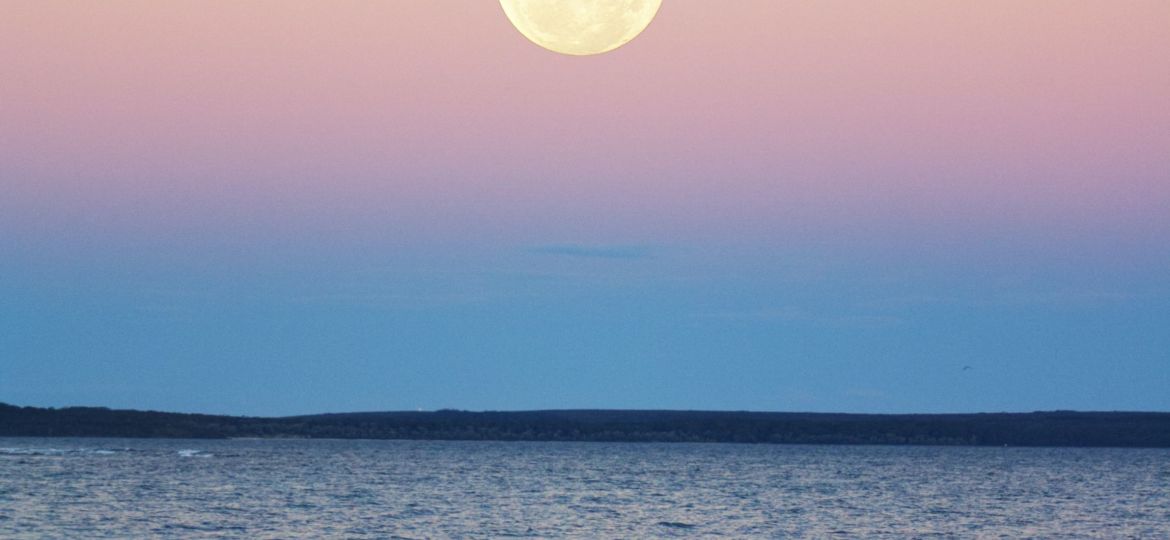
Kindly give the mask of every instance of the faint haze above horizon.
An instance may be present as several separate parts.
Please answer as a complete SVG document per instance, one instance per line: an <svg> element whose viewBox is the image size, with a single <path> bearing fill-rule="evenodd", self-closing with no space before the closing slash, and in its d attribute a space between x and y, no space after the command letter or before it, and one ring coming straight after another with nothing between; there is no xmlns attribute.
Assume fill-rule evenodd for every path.
<svg viewBox="0 0 1170 540"><path fill-rule="evenodd" d="M814 2L667 0L646 32L621 50L593 57L569 57L540 50L515 32L496 1L292 1L4 0L0 20L0 402L41 406L85 405L252 415L453 408L473 410L584 408L887 412L1170 409L1170 31L1170 2L1137 0L930 2L895 0Z"/></svg>

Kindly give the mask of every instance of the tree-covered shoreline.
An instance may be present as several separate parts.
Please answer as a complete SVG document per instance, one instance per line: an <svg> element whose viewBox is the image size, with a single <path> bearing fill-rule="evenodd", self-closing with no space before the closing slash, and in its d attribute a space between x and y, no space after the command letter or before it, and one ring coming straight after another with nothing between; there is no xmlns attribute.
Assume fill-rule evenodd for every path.
<svg viewBox="0 0 1170 540"><path fill-rule="evenodd" d="M53 408L19 407L0 403L0 436L65 437L196 438L308 438L537 441L700 442L796 444L833 444L1134 447L1170 447L1170 412L1092 412L1058 411L1023 413L932 414L874 414L636 410L564 410L497 412L464 411L339 413L288 417L247 417L83 407Z"/></svg>

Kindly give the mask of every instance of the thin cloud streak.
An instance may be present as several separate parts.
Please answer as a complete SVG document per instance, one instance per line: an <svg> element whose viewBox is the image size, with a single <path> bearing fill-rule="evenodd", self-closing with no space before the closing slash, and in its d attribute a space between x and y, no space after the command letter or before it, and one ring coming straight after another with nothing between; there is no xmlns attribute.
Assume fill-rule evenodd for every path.
<svg viewBox="0 0 1170 540"><path fill-rule="evenodd" d="M557 244L532 247L526 251L532 254L592 258L615 259L643 259L652 257L652 251L648 246L628 245L589 245L567 244Z"/></svg>

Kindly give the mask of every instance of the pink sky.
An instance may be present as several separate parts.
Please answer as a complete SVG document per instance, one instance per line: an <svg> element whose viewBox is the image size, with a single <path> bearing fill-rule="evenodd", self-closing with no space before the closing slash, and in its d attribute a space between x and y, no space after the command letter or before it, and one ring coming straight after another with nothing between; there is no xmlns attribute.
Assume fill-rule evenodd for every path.
<svg viewBox="0 0 1170 540"><path fill-rule="evenodd" d="M594 242L772 238L779 234L828 235L983 233L1153 238L1170 230L1170 3L1160 1L816 2L668 0L646 34L616 53L588 58L563 57L535 48L514 31L494 1L359 2L9 1L0 24L0 163L6 227L26 230L83 223L113 235L256 226L298 231L394 229L422 241L467 237L504 242L540 241L534 231Z"/></svg>

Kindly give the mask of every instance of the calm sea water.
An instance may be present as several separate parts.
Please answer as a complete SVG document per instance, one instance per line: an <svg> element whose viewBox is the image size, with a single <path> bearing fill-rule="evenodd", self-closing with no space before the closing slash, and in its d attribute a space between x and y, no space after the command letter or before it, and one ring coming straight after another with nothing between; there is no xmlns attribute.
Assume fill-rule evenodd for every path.
<svg viewBox="0 0 1170 540"><path fill-rule="evenodd" d="M964 537L1170 538L1170 450L795 446L699 444L497 443L490 442L52 439L0 439L0 538L255 538L334 537L342 538L549 537L637 538L695 536L853 538Z"/></svg>

